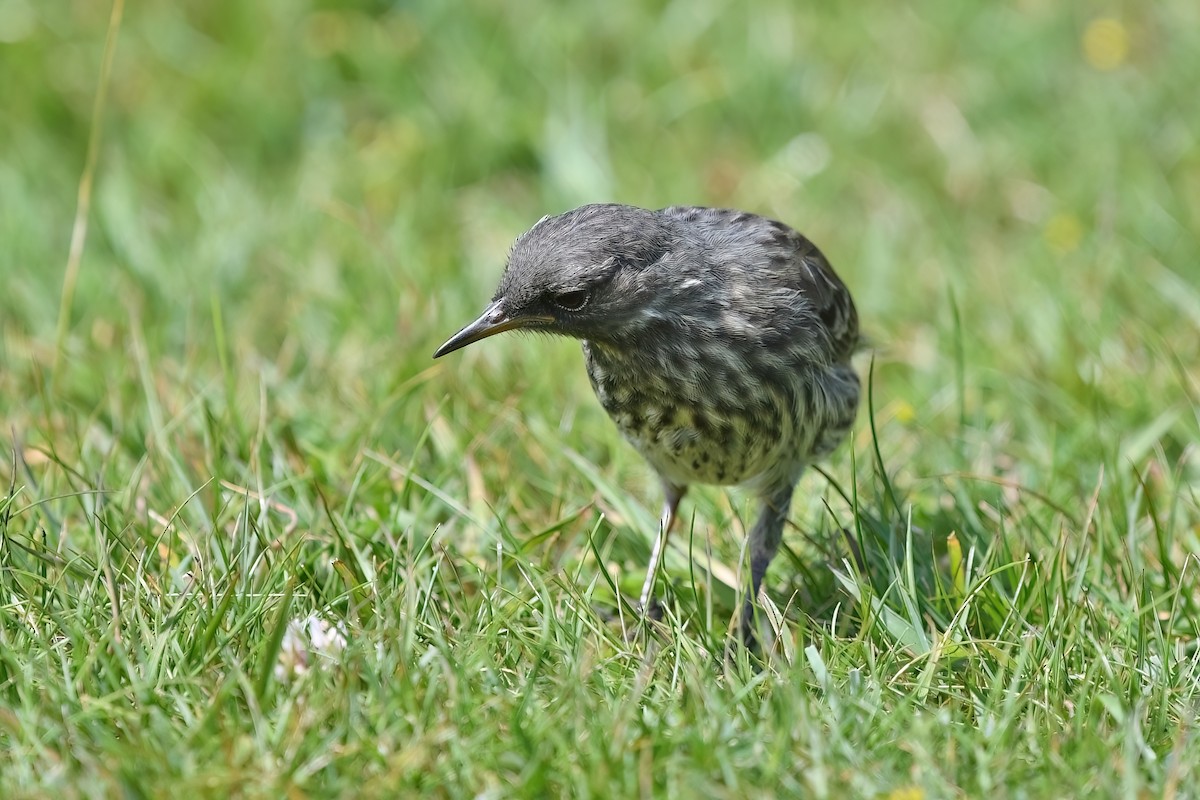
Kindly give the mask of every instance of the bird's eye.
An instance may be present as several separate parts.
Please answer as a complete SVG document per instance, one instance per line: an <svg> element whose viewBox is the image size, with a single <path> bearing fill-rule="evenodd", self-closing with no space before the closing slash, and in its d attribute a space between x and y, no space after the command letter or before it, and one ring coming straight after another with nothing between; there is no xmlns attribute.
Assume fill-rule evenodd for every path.
<svg viewBox="0 0 1200 800"><path fill-rule="evenodd" d="M590 293L586 290L581 289L577 290L567 291L554 294L551 299L554 304L564 310L574 312L582 310L587 304L590 298Z"/></svg>

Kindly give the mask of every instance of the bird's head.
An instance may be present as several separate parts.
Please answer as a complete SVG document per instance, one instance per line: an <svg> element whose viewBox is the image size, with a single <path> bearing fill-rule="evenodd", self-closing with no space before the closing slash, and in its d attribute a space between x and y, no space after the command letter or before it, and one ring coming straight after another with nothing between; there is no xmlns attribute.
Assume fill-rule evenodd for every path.
<svg viewBox="0 0 1200 800"><path fill-rule="evenodd" d="M542 220L516 241L499 285L491 303L478 318L449 339L433 354L436 358L506 330L531 330L601 341L656 315L653 305L664 277L660 262L671 253L676 242L669 222L656 212L623 205L588 205Z"/></svg>

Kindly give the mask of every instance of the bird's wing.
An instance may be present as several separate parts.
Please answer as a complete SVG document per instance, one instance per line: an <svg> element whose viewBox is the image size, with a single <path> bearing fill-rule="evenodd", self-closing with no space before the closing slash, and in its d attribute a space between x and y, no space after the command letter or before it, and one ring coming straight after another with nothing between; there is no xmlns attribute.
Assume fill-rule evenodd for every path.
<svg viewBox="0 0 1200 800"><path fill-rule="evenodd" d="M859 346L859 329L857 312L849 291L823 254L810 240L790 228L794 244L798 277L798 288L810 300L818 316L826 327L836 361L846 361Z"/></svg>
<svg viewBox="0 0 1200 800"><path fill-rule="evenodd" d="M791 227L781 222L742 211L693 207L671 207L662 210L663 214L677 221L709 228L706 238L710 241L721 240L727 245L751 242L756 248L761 265L775 272L780 283L804 296L810 305L811 310L823 324L828 338L829 354L834 362L847 361L860 344L857 312L849 291L821 251L807 238ZM743 247L733 247L734 251L745 252Z"/></svg>

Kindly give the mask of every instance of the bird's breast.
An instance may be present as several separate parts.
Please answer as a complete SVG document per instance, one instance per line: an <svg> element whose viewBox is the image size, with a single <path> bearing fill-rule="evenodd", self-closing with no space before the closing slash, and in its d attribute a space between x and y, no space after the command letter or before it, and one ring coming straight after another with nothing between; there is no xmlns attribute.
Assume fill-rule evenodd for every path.
<svg viewBox="0 0 1200 800"><path fill-rule="evenodd" d="M747 482L797 458L797 413L787 375L768 375L743 362L699 349L622 354L593 343L584 343L588 375L598 399L623 435L662 476L678 484L702 483L724 485Z"/></svg>

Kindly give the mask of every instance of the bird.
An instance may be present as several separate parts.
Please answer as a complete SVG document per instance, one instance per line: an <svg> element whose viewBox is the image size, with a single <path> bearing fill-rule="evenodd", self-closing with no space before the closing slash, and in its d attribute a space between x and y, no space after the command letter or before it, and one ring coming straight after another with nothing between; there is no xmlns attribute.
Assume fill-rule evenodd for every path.
<svg viewBox="0 0 1200 800"><path fill-rule="evenodd" d="M758 498L759 513L747 536L749 575L736 632L745 646L757 649L756 602L768 567L778 551L796 487L804 468L830 454L849 434L858 410L861 383L850 359L860 345L858 315L851 294L819 248L786 223L734 209L680 206L651 210L623 204L589 204L541 220L515 240L493 298L480 315L435 350L436 359L505 330L534 331L581 340L587 374L598 400L624 437L650 465L660 481L665 501L638 604L643 614L661 619L661 607L653 595L659 563L689 485L741 486Z"/></svg>

